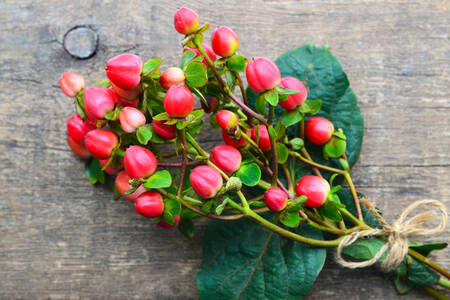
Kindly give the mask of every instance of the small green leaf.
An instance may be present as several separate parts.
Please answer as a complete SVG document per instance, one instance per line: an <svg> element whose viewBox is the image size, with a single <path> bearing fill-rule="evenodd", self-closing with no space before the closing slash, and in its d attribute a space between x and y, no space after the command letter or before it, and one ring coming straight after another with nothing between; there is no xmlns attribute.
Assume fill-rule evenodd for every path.
<svg viewBox="0 0 450 300"><path fill-rule="evenodd" d="M118 200L121 196L121 194L119 190L115 184L114 183L113 192L113 198L114 200Z"/></svg>
<svg viewBox="0 0 450 300"><path fill-rule="evenodd" d="M276 139L278 137L277 133L273 127L271 126L269 126L268 129L269 136L273 138L274 139Z"/></svg>
<svg viewBox="0 0 450 300"><path fill-rule="evenodd" d="M394 282L397 292L401 294L405 294L409 292L414 288L415 284L408 280L400 276L396 275L394 275Z"/></svg>
<svg viewBox="0 0 450 300"><path fill-rule="evenodd" d="M306 103L309 107L309 114L315 115L316 114L319 112L322 106L322 101L319 99L316 99L312 100L307 100L303 103Z"/></svg>
<svg viewBox="0 0 450 300"><path fill-rule="evenodd" d="M164 171L159 171L155 172L152 176L145 180L144 185L146 188L151 189L161 188L165 188L169 187L172 183L172 178L170 174L167 170L162 170Z"/></svg>
<svg viewBox="0 0 450 300"><path fill-rule="evenodd" d="M185 52L184 50L182 57L180 65L180 68L184 70L186 66L196 55L196 53L194 51L190 50L186 50Z"/></svg>
<svg viewBox="0 0 450 300"><path fill-rule="evenodd" d="M145 125L140 127L136 130L136 136L140 144L145 145L147 145L149 141L150 141L152 137L152 133L151 129Z"/></svg>
<svg viewBox="0 0 450 300"><path fill-rule="evenodd" d="M267 91L264 93L264 97L266 101L270 103L272 106L276 106L278 104L279 100L278 94L276 90L274 89Z"/></svg>
<svg viewBox="0 0 450 300"><path fill-rule="evenodd" d="M197 120L188 124L187 129L188 127L188 133L194 137L196 137L200 132L203 126L203 121L201 120Z"/></svg>
<svg viewBox="0 0 450 300"><path fill-rule="evenodd" d="M411 264L408 264L408 278L410 281L419 285L427 286L436 284L439 280L440 279L440 275L426 266L424 264L413 258Z"/></svg>
<svg viewBox="0 0 450 300"><path fill-rule="evenodd" d="M246 65L247 59L242 56L238 54L235 54L235 55L228 59L226 63L227 67L231 70L237 72L244 72L246 68Z"/></svg>
<svg viewBox="0 0 450 300"><path fill-rule="evenodd" d="M196 109L198 110L194 110L190 113L194 116L193 117L192 121L200 119L204 114L204 110L202 109Z"/></svg>
<svg viewBox="0 0 450 300"><path fill-rule="evenodd" d="M164 199L164 211L166 211L173 217L178 216L181 212L181 205L179 201L175 199L171 198L166 198L168 199Z"/></svg>
<svg viewBox="0 0 450 300"><path fill-rule="evenodd" d="M331 220L338 222L342 220L342 217L334 202L327 200L319 209L319 211L321 215Z"/></svg>
<svg viewBox="0 0 450 300"><path fill-rule="evenodd" d="M144 65L142 70L142 74L147 75L153 72L161 65L162 61L161 59L151 59L153 60L148 60Z"/></svg>
<svg viewBox="0 0 450 300"><path fill-rule="evenodd" d="M291 140L290 139L290 143L293 149L295 150L299 150L304 147L304 143L303 139L299 138L295 138Z"/></svg>
<svg viewBox="0 0 450 300"><path fill-rule="evenodd" d="M300 112L296 110L287 110L282 113L281 122L282 124L286 126L290 126L296 124L302 120L303 118L303 114Z"/></svg>
<svg viewBox="0 0 450 300"><path fill-rule="evenodd" d="M191 62L187 64L185 72L186 81L188 86L191 87L200 87L204 86L207 82L208 78L207 77L207 71L205 65L201 62Z"/></svg>
<svg viewBox="0 0 450 300"><path fill-rule="evenodd" d="M202 210L205 214L209 214L211 211L212 207L215 202L214 200L210 200L206 202L205 202L202 208Z"/></svg>
<svg viewBox="0 0 450 300"><path fill-rule="evenodd" d="M299 92L300 91L294 90L290 90L292 89L283 88L278 86L275 88L279 95L289 95L298 94Z"/></svg>
<svg viewBox="0 0 450 300"><path fill-rule="evenodd" d="M409 247L415 250L424 256L428 256L433 250L440 250L444 249L449 245L446 243L433 243L425 244L418 242L413 241L409 241Z"/></svg>
<svg viewBox="0 0 450 300"><path fill-rule="evenodd" d="M265 116L266 112L266 102L267 102L264 96L264 94L259 94L257 98L256 99L256 105L255 103L256 112L264 116Z"/></svg>
<svg viewBox="0 0 450 300"><path fill-rule="evenodd" d="M225 72L225 77L228 87L230 87L232 90L234 87L236 82L236 78L232 72L228 71Z"/></svg>
<svg viewBox="0 0 450 300"><path fill-rule="evenodd" d="M200 100L201 101L205 104L207 105L207 101L201 92L197 89L193 87L190 87L191 92L193 92Z"/></svg>
<svg viewBox="0 0 450 300"><path fill-rule="evenodd" d="M194 225L192 219L188 218L183 218L183 213L178 225L178 229L187 239L192 240L194 233Z"/></svg>
<svg viewBox="0 0 450 300"><path fill-rule="evenodd" d="M216 215L221 215L229 200L228 196L227 198L223 199L223 201L216 207L215 211Z"/></svg>
<svg viewBox="0 0 450 300"><path fill-rule="evenodd" d="M110 84L109 80L105 79L101 81L96 83L92 84L92 86L96 86L109 87L110 85Z"/></svg>
<svg viewBox="0 0 450 300"><path fill-rule="evenodd" d="M152 126L150 128L152 132L151 139L152 142L157 143L163 143L166 141L158 135L154 130Z"/></svg>
<svg viewBox="0 0 450 300"><path fill-rule="evenodd" d="M346 141L335 137L333 136L330 140L330 141L325 144L323 148L323 154L326 159L330 157L336 158L341 156L345 153L346 147Z"/></svg>
<svg viewBox="0 0 450 300"><path fill-rule="evenodd" d="M163 120L167 120L168 118L168 114L165 112L163 112L155 116L153 116L153 119L156 120L160 121Z"/></svg>
<svg viewBox="0 0 450 300"><path fill-rule="evenodd" d="M284 224L286 226L294 228L298 226L300 222L300 217L298 211L288 212L290 211L282 211L280 215L280 222Z"/></svg>
<svg viewBox="0 0 450 300"><path fill-rule="evenodd" d="M175 225L174 216L171 215L168 211L164 211L162 215L158 218L160 218L165 222L172 226L174 226Z"/></svg>
<svg viewBox="0 0 450 300"><path fill-rule="evenodd" d="M85 166L85 173L87 177L91 184L94 184L98 182L103 183L101 184L105 183L105 176L103 170L102 172L102 167L98 159L94 158L93 158L87 162Z"/></svg>
<svg viewBox="0 0 450 300"><path fill-rule="evenodd" d="M250 164L242 165L235 175L242 181L242 183L248 186L254 186L258 183L261 178L261 171L259 167L256 163L252 163Z"/></svg>
<svg viewBox="0 0 450 300"><path fill-rule="evenodd" d="M345 247L342 252L343 254L353 258L358 261L362 261L369 260L375 256L381 248L386 242L375 238L369 238L365 239L359 239L349 246ZM387 255L385 254L378 262L380 262Z"/></svg>
<svg viewBox="0 0 450 300"><path fill-rule="evenodd" d="M279 163L282 164L283 164L287 161L288 157L289 154L288 149L283 143L277 143L277 158Z"/></svg>
<svg viewBox="0 0 450 300"><path fill-rule="evenodd" d="M337 131L333 132L333 136L334 136L343 140L346 140L346 137L342 129L340 127Z"/></svg>

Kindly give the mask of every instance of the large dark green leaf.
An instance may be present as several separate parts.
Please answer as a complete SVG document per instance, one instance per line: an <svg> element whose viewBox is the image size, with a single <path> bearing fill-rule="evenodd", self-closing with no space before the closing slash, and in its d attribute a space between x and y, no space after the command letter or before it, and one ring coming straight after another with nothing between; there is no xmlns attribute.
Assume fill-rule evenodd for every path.
<svg viewBox="0 0 450 300"><path fill-rule="evenodd" d="M288 76L296 77L304 83L308 90L308 99L322 99L322 107L318 115L329 119L334 125L336 129L342 128L347 138L347 145L346 154L349 160L350 166L354 165L358 159L361 148L363 136L364 122L354 94L350 86L346 75L340 63L330 52L328 47L316 47L310 43L287 52L280 56L276 61L283 77ZM322 153L322 148L312 145L307 142L306 145L314 160L323 164L339 167L338 163L334 158L328 161L323 158ZM249 88L247 90L250 105L255 108L256 93ZM297 175L300 176L310 172L310 167L305 167L298 170ZM277 105L276 110L276 118L281 118L284 109ZM296 126L290 126L289 131L292 137L296 132Z"/></svg>
<svg viewBox="0 0 450 300"><path fill-rule="evenodd" d="M197 274L198 288L202 299L206 300L213 299L218 300L243 299L254 300L265 299L269 300L300 299L306 294L314 282L322 268L325 260L326 252L323 248L315 248L290 240L285 239L274 233L264 229L259 225L247 219L232 222L222 221L212 221L207 228L204 236L203 261ZM301 226L293 231L299 232L303 235L318 239L322 239L322 232L307 226Z"/></svg>
<svg viewBox="0 0 450 300"><path fill-rule="evenodd" d="M337 194L342 204L346 205L346 209L354 215L356 215L356 212L355 203L351 193L349 189L342 189L337 192ZM378 227L380 226L378 222L368 210L362 205L361 204L361 208L364 221L366 224L372 227ZM359 193L357 197L362 198L366 197L364 195ZM351 222L348 223L351 224Z"/></svg>

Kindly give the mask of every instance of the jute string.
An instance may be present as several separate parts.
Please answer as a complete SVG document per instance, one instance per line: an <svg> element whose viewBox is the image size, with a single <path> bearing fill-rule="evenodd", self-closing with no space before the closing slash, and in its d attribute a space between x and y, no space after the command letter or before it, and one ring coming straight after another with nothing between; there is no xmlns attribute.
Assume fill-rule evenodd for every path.
<svg viewBox="0 0 450 300"><path fill-rule="evenodd" d="M373 265L389 250L384 260L380 263L380 267L383 271L388 272L394 270L403 260L408 251L408 235L431 235L444 231L447 220L447 213L445 207L441 202L434 200L424 200L415 202L406 208L398 219L390 226L383 217L378 212L372 203L365 198L360 200L381 225L381 229L373 229L354 232L344 237L337 248L336 258L341 265L348 268L358 268L367 267ZM365 261L357 262L346 261L342 257L342 252L345 247L349 246L359 239L366 237L373 237L376 236L387 236L387 243L383 245L373 258ZM426 206L432 206L438 208L440 215L440 224L434 228L428 229L420 225L436 217L436 214L431 211L426 211L409 218L407 218L414 209L421 207L423 211Z"/></svg>

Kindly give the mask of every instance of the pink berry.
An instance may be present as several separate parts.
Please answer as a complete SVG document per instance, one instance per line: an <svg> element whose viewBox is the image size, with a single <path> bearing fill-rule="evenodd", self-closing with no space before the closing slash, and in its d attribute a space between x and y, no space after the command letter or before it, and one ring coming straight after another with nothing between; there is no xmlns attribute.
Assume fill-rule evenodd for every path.
<svg viewBox="0 0 450 300"><path fill-rule="evenodd" d="M266 58L262 57L256 57L249 62L246 67L246 75L248 83L253 90L258 93L261 93L267 90L269 90L279 85L281 81L281 75L279 70L277 66L270 60Z"/></svg>
<svg viewBox="0 0 450 300"><path fill-rule="evenodd" d="M174 125L168 125L164 124L164 121L153 120L152 126L155 132L162 138L166 140L170 140L175 138L176 136L176 126Z"/></svg>
<svg viewBox="0 0 450 300"><path fill-rule="evenodd" d="M251 133L251 137L258 145L263 152L265 152L271 150L271 144L269 134L266 126L264 125L258 125L254 127L253 126ZM257 137L256 130L258 130L258 135Z"/></svg>
<svg viewBox="0 0 450 300"><path fill-rule="evenodd" d="M123 159L121 159L119 164L113 168L112 161L105 170L106 173L110 175L115 175L120 172L123 168ZM107 159L103 160L99 160L100 164L101 164L102 168L106 165L109 160L110 159Z"/></svg>
<svg viewBox="0 0 450 300"><path fill-rule="evenodd" d="M113 150L117 147L118 143L118 139L117 135L113 132L105 129L94 129L87 133L85 139L85 143L86 147L92 155L98 159L108 159L112 154Z"/></svg>
<svg viewBox="0 0 450 300"><path fill-rule="evenodd" d="M73 153L77 156L82 159L88 159L91 155L90 153L83 144L76 143L71 136L67 137L67 142Z"/></svg>
<svg viewBox="0 0 450 300"><path fill-rule="evenodd" d="M288 89L298 91L298 94L289 95L287 100L279 102L280 106L287 110L291 110L295 109L299 105L300 105L306 100L307 96L307 89L301 81L296 78L292 77L286 77L282 78L279 86Z"/></svg>
<svg viewBox="0 0 450 300"><path fill-rule="evenodd" d="M153 153L149 150L140 146L132 146L126 149L124 157L124 163L125 169L128 174L131 178L142 178L144 179L150 177L155 171L157 166L157 162L156 158Z"/></svg>
<svg viewBox="0 0 450 300"><path fill-rule="evenodd" d="M237 148L241 148L247 145L247 140L246 140L241 136L239 140L236 141L232 136L230 136L226 130L222 129L222 136L225 143L226 144ZM251 135L251 131L247 129L246 133L249 137Z"/></svg>
<svg viewBox="0 0 450 300"><path fill-rule="evenodd" d="M195 32L198 28L200 24L200 20L199 17L196 12L188 8L182 7L175 12L174 19L174 24L176 31L180 33L180 34L184 34L186 35Z"/></svg>
<svg viewBox="0 0 450 300"><path fill-rule="evenodd" d="M332 123L328 120L322 117L312 117L306 122L305 129L305 134L308 140L312 143L316 145L323 145L329 141L334 131L334 127Z"/></svg>
<svg viewBox="0 0 450 300"><path fill-rule="evenodd" d="M144 125L145 125L146 121L145 115L139 110L135 108L131 107L124 107L119 114L119 118L121 126L124 131L128 133L132 133L133 132L138 128Z"/></svg>
<svg viewBox="0 0 450 300"><path fill-rule="evenodd" d="M176 227L178 225L180 218L180 216L177 216L173 217L173 218L175 225L171 225L166 222L162 220L161 220L156 224L160 227L166 229L170 229Z"/></svg>
<svg viewBox="0 0 450 300"><path fill-rule="evenodd" d="M132 202L134 202L138 196L147 191L146 188L142 185L141 185L132 193L128 195L124 192L133 188L132 187L129 183L131 179L125 170L122 171L121 172L120 171L115 180L115 184L121 195L128 200Z"/></svg>
<svg viewBox="0 0 450 300"><path fill-rule="evenodd" d="M87 133L92 130L96 128L95 124L89 121L90 120L83 121L79 115L78 114L74 114L67 122L67 130L69 135L75 142L79 144L83 144L84 143L84 139Z"/></svg>
<svg viewBox="0 0 450 300"><path fill-rule="evenodd" d="M235 32L230 28L226 26L221 26L216 28L213 33L211 39L211 44L214 51L217 55L224 57L228 57L233 55L238 50L239 46L239 40Z"/></svg>
<svg viewBox="0 0 450 300"><path fill-rule="evenodd" d="M169 68L161 75L160 80L161 86L165 89L169 89L171 86L183 83L185 79L185 75L183 70L177 67L172 67L170 68Z"/></svg>
<svg viewBox="0 0 450 300"><path fill-rule="evenodd" d="M285 192L278 188L269 188L264 195L264 200L268 208L273 211L279 211L283 210L286 206L287 204L288 196Z"/></svg>
<svg viewBox="0 0 450 300"><path fill-rule="evenodd" d="M216 54L213 50L208 44L204 43L202 43L202 46L208 56L212 62L216 61L217 57L216 58ZM190 48L188 47L185 49L192 51L197 54L196 55L195 58L201 56L201 54L198 49L194 48ZM203 57L202 63L207 67L208 67L208 65L205 59Z"/></svg>
<svg viewBox="0 0 450 300"><path fill-rule="evenodd" d="M229 130L233 128L237 125L238 120L236 116L232 111L226 110L219 110L216 116L216 119L218 124L222 129Z"/></svg>
<svg viewBox="0 0 450 300"><path fill-rule="evenodd" d="M140 74L141 75L143 63L140 57L133 54L126 53L114 57L108 60L106 67L106 73L109 80L115 92L122 98L126 99L130 101L135 100L139 93Z"/></svg>
<svg viewBox="0 0 450 300"><path fill-rule="evenodd" d="M182 85L177 85L170 87L166 94L164 98L164 108L168 115L172 118L183 118L193 111L195 102L194 98L190 90L186 86Z"/></svg>
<svg viewBox="0 0 450 300"><path fill-rule="evenodd" d="M215 196L222 186L223 180L221 174L214 168L210 166L198 166L191 171L190 176L190 180L192 187L197 195L203 198L211 198Z"/></svg>
<svg viewBox="0 0 450 300"><path fill-rule="evenodd" d="M330 185L326 180L321 177L313 175L309 175L301 178L298 182L295 189L298 196L306 196L307 200L304 204L309 207L314 208L321 206L326 200L330 191Z"/></svg>
<svg viewBox="0 0 450 300"><path fill-rule="evenodd" d="M135 204L135 208L138 213L147 218L154 218L159 217L163 213L164 209L164 205L163 200L160 194L153 191L149 191L142 194L136 198Z"/></svg>
<svg viewBox="0 0 450 300"><path fill-rule="evenodd" d="M88 118L91 120L100 120L104 119L106 114L114 110L115 105L119 102L119 98L114 92L113 90L104 87L98 86L93 86L85 89L83 94L85 110Z"/></svg>
<svg viewBox="0 0 450 300"><path fill-rule="evenodd" d="M59 82L62 91L69 97L76 97L79 92L85 87L85 83L84 79L81 75L71 72L66 72L60 77Z"/></svg>
<svg viewBox="0 0 450 300"><path fill-rule="evenodd" d="M211 162L213 163L229 176L240 168L242 157L240 152L235 147L228 145L217 145L212 151L210 157Z"/></svg>

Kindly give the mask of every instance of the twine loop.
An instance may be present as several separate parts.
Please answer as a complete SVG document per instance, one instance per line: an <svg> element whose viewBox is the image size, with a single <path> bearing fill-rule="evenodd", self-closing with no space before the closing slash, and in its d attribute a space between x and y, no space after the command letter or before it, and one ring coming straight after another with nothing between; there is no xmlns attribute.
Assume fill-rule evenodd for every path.
<svg viewBox="0 0 450 300"><path fill-rule="evenodd" d="M353 232L343 238L337 248L336 258L341 265L348 268L358 268L367 267L373 265L389 250L384 260L380 263L380 267L383 271L388 272L394 270L403 260L408 251L408 235L420 235L424 236L431 235L441 232L445 229L447 218L447 212L444 206L441 202L434 200L428 200L416 201L406 208L397 220L391 225L382 217L372 203L366 199L361 199L364 205L380 224L382 228L373 229ZM342 257L342 251L345 247L349 246L358 240L365 237L373 237L375 236L387 236L387 241L371 259L365 261L357 262L346 261ZM440 224L433 228L427 228L420 225L436 217L436 214L431 211L426 211L418 214L412 217L407 218L415 208L422 207L424 210L426 206L432 206L439 209Z"/></svg>

